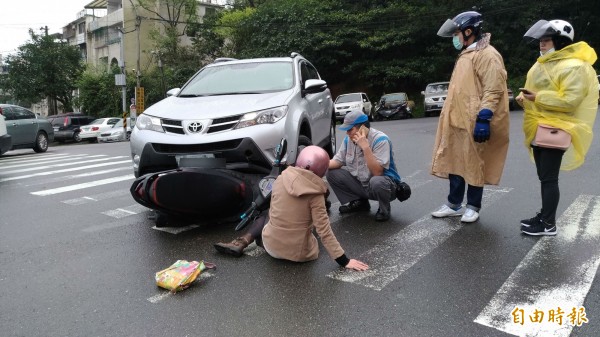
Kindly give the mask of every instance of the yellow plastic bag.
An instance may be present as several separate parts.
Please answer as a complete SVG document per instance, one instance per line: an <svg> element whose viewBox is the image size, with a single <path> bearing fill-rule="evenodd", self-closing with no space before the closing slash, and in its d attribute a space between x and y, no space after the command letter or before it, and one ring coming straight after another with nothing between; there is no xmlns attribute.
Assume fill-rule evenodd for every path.
<svg viewBox="0 0 600 337"><path fill-rule="evenodd" d="M155 278L157 286L167 289L174 293L185 289L199 276L202 271L215 268L214 264L202 261L197 261L178 260L174 264L167 268L156 273Z"/></svg>

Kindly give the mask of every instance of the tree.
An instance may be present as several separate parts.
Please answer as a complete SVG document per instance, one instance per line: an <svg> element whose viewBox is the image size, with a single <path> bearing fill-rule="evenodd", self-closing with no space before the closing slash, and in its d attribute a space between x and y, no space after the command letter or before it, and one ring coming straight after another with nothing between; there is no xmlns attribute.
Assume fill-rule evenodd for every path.
<svg viewBox="0 0 600 337"><path fill-rule="evenodd" d="M9 71L2 83L2 89L10 94L15 101L37 102L44 98L48 98L60 102L64 111L73 111L73 92L76 88L76 83L85 67L80 53L77 47L69 46L64 41L56 40L52 35L37 35L30 28L31 41L20 47L17 54L8 56L6 62ZM55 106L50 105L51 112L57 113Z"/></svg>
<svg viewBox="0 0 600 337"><path fill-rule="evenodd" d="M77 83L79 90L79 95L76 99L76 103L80 108L82 112L95 117L107 117L120 116L122 112L122 105L121 88L115 85L115 74L121 73L119 67L114 67L108 71L89 68L83 73ZM127 87L134 87L135 80L132 76L129 80L131 85Z"/></svg>

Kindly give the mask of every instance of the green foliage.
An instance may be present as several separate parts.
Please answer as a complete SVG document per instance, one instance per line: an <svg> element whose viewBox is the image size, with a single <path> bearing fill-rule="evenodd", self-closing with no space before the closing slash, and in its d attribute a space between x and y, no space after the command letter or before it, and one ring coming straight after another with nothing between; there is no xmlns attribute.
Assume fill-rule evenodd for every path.
<svg viewBox="0 0 600 337"><path fill-rule="evenodd" d="M90 69L89 67L82 75L77 84L79 91L79 95L76 101L82 113L97 117L108 117L121 116L122 112L122 96L121 87L115 86L115 74L120 72L117 67L110 71Z"/></svg>
<svg viewBox="0 0 600 337"><path fill-rule="evenodd" d="M72 111L73 104L73 92L76 88L75 84L85 67L78 48L70 46L63 42L55 40L53 36L36 34L30 29L31 41L20 47L17 54L8 56L6 62L9 72L1 83L1 89L11 95L15 101L30 102L37 102L45 98L54 99L62 104L64 111Z"/></svg>

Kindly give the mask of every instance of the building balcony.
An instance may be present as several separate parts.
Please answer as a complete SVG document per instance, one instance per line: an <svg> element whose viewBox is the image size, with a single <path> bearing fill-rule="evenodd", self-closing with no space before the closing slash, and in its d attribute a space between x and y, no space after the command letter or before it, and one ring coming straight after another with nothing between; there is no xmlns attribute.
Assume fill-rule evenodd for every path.
<svg viewBox="0 0 600 337"><path fill-rule="evenodd" d="M110 13L103 17L97 19L93 21L88 24L88 31L91 32L102 28L115 26L116 25L122 25L123 21L123 9L121 8Z"/></svg>

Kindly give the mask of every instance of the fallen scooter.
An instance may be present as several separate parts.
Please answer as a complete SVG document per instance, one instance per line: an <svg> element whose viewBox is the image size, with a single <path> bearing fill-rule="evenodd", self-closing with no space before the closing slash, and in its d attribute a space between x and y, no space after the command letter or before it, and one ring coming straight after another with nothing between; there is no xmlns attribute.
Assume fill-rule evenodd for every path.
<svg viewBox="0 0 600 337"><path fill-rule="evenodd" d="M261 179L258 184L258 193L256 198L245 212L240 215L240 221L234 230L238 231L244 228L248 224L249 220L252 220L259 216L261 212L267 210L270 206L271 195L273 184L277 178L285 168L285 164L281 162L283 156L286 152L287 148L287 141L283 138L275 151L275 161L270 174Z"/></svg>
<svg viewBox="0 0 600 337"><path fill-rule="evenodd" d="M409 106L408 101L395 101L389 102L385 100L387 99L382 99L379 103L376 109L375 113L374 120L378 121L394 119L400 119L411 118L413 117L412 112Z"/></svg>

